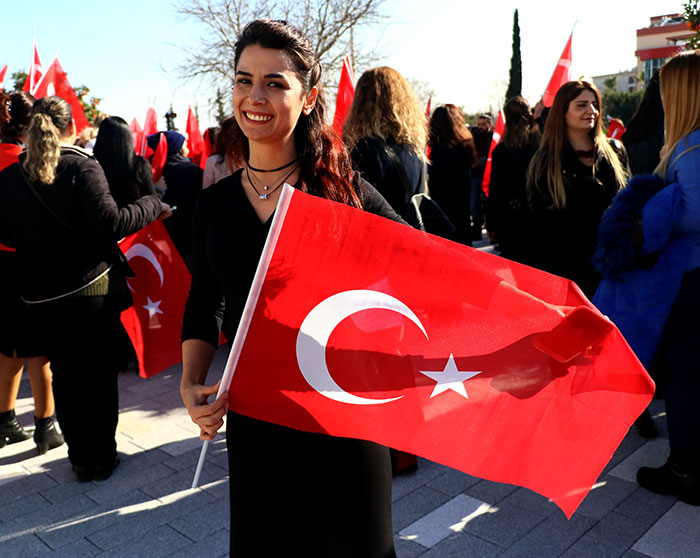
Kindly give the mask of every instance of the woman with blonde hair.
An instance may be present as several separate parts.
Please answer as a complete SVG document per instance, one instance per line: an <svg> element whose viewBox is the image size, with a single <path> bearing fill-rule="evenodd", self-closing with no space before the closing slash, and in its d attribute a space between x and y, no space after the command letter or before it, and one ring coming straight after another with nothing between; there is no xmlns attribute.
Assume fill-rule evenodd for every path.
<svg viewBox="0 0 700 558"><path fill-rule="evenodd" d="M398 214L404 214L412 195L425 191L427 177L425 172L427 137L427 120L414 92L404 77L394 69L385 66L366 70L358 80L352 104L343 126L344 141L350 150L353 163L365 179L377 189Z"/></svg>
<svg viewBox="0 0 700 558"><path fill-rule="evenodd" d="M700 505L700 413L697 402L700 395L700 362L697 357L697 344L700 337L700 172L700 50L683 52L669 59L660 71L660 87L665 116L665 143L662 157L653 177L643 176L633 179L606 214L601 225L601 241L596 251L596 266L606 275L593 302L616 323L643 364L649 365L657 349L666 375L665 399L670 451L668 461L661 468L641 467L637 473L638 484L652 492L675 495L686 504ZM628 248L620 253L618 247L626 241ZM663 344L658 345L663 332Z"/></svg>
<svg viewBox="0 0 700 558"><path fill-rule="evenodd" d="M557 92L546 123L540 146L530 162L527 174L527 186L529 206L527 240L523 255L523 263L572 280L590 297L595 291L600 280L591 263L601 216L619 190L624 187L629 175L624 148L620 142L606 139L601 126L601 99L596 86L584 80L565 83Z"/></svg>
<svg viewBox="0 0 700 558"><path fill-rule="evenodd" d="M119 209L110 193L106 178L99 164L84 150L73 145L76 130L70 107L63 99L52 96L37 100L32 107L32 119L26 135L25 152L19 156L19 162L0 172L0 242L16 249L20 294L28 315L38 330L38 339L51 363L57 419L68 446L68 457L80 481L105 480L118 464L115 436L118 417L117 371L112 358L114 337L121 331L120 312L132 303L123 274L129 270L116 244L117 240L140 229L161 214L162 206L158 196L148 195Z"/></svg>

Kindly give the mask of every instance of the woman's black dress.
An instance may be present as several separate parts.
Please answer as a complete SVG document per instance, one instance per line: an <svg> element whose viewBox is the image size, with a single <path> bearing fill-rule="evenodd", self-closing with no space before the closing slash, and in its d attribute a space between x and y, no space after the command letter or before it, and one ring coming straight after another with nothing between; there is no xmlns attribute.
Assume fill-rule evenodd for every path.
<svg viewBox="0 0 700 558"><path fill-rule="evenodd" d="M231 555L236 557L301 555L307 557L395 557L391 524L391 470L388 449L370 442L303 432L253 419L229 411L226 430L229 464L231 519ZM216 346L222 319L224 335L232 342L272 220L262 223L245 195L239 171L203 191L194 217L194 244L192 284L183 322L183 339L203 339ZM396 220L400 220L374 188L362 182L363 209Z"/></svg>

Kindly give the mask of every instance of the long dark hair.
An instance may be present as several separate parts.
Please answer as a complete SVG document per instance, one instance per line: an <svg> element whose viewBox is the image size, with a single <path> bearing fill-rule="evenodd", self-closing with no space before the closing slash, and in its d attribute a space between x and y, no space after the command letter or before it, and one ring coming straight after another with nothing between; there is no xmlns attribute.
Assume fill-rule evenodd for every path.
<svg viewBox="0 0 700 558"><path fill-rule="evenodd" d="M126 121L119 117L113 116L104 119L100 125L93 153L104 170L112 195L120 207L132 203L141 196L141 185L150 180L150 176L144 170L144 165L139 164L135 153L132 132Z"/></svg>
<svg viewBox="0 0 700 558"><path fill-rule="evenodd" d="M657 69L647 84L644 94L640 103L627 125L626 130L621 139L624 144L645 140L651 135L658 134L659 130L663 134L664 124L664 111L661 97L659 79L659 73Z"/></svg>
<svg viewBox="0 0 700 558"><path fill-rule="evenodd" d="M541 135L539 128L536 123L529 104L526 99L520 96L514 96L507 101L503 108L505 119L505 130L501 141L506 147L514 149L531 148L536 148L539 143Z"/></svg>
<svg viewBox="0 0 700 558"><path fill-rule="evenodd" d="M477 156L473 136L467 127L463 116L460 110L454 104L445 104L437 107L432 114L429 125L430 138L429 143L432 148L436 147L440 145L445 145L459 149L464 154L470 168L476 160Z"/></svg>
<svg viewBox="0 0 700 558"><path fill-rule="evenodd" d="M9 94L0 91L0 137L4 140L19 140L20 136L24 136L31 120L32 110L32 106L35 102L35 98L27 92L13 92Z"/></svg>
<svg viewBox="0 0 700 558"><path fill-rule="evenodd" d="M295 145L299 160L302 191L357 207L362 205L354 187L355 177L348 152L332 128L325 123L326 103L321 81L321 66L308 39L296 28L284 21L262 19L250 22L244 27L235 45L234 54L234 68L237 68L240 57L245 48L252 45L283 51L290 56L296 67L296 74L306 94L315 86L318 90L315 108L307 115L301 113L294 132ZM233 160L240 165L244 164L250 154L248 141L236 122L232 134L232 144L230 150Z"/></svg>

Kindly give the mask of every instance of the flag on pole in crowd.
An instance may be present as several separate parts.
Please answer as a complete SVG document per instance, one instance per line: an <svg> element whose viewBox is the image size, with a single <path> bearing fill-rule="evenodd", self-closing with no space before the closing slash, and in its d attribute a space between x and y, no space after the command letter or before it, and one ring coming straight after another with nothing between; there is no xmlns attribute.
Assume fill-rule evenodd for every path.
<svg viewBox="0 0 700 558"><path fill-rule="evenodd" d="M121 320L135 348L141 377L151 377L182 360L180 337L182 318L191 280L189 272L160 220L156 220L140 231L122 240L119 244L136 276L127 280L134 300L133 306L122 313Z"/></svg>
<svg viewBox="0 0 700 558"><path fill-rule="evenodd" d="M143 130L138 121L134 116L130 124L130 129L132 133L134 145L134 149L137 155L139 154L141 144L143 136Z"/></svg>
<svg viewBox="0 0 700 558"><path fill-rule="evenodd" d="M5 64L3 68L0 71L0 91L3 91L4 87L4 82L6 74L8 68L8 64Z"/></svg>
<svg viewBox="0 0 700 558"><path fill-rule="evenodd" d="M33 94L37 99L47 96L51 96L55 95L62 98L70 105L76 126L76 131L79 133L90 125L84 112L82 105L62 68L57 56L42 76L34 89Z"/></svg>
<svg viewBox="0 0 700 558"><path fill-rule="evenodd" d="M164 133L160 133L157 147L153 156L151 164L152 168L152 174L153 182L156 183L162 176L164 167L166 163L168 152L168 146L166 136Z"/></svg>
<svg viewBox="0 0 700 558"><path fill-rule="evenodd" d="M43 70L37 48L35 38L33 40L33 53L28 76L23 86L23 91L33 94L43 74Z"/></svg>
<svg viewBox="0 0 700 558"><path fill-rule="evenodd" d="M620 139L627 129L619 119L610 118L608 123L607 136L612 139Z"/></svg>
<svg viewBox="0 0 700 558"><path fill-rule="evenodd" d="M343 124L353 100L355 89L355 79L349 56L346 56L343 60L341 73L336 100L335 112L333 122L333 126L340 137L342 137Z"/></svg>
<svg viewBox="0 0 700 558"><path fill-rule="evenodd" d="M204 170L206 167L207 160L213 153L213 149L211 137L211 133L208 127L203 134L203 147L202 154L200 160L199 166Z"/></svg>
<svg viewBox="0 0 700 558"><path fill-rule="evenodd" d="M492 137L492 139L489 150L482 180L482 189L487 197L489 193L492 160L492 154L493 150L500 140L505 130L505 117L502 108L499 112L497 120Z"/></svg>
<svg viewBox="0 0 700 558"><path fill-rule="evenodd" d="M573 282L396 223L380 217L284 187L219 390L228 392L230 408L238 413L301 430L375 441L486 479L525 486L553 500L570 517L591 488L630 427L651 399L655 386L615 326L597 311ZM275 351L269 350L269 339L275 339Z"/></svg>
<svg viewBox="0 0 700 558"><path fill-rule="evenodd" d="M573 76L571 67L572 63L572 48L573 28L571 33L544 93L543 98L543 103L545 107L551 107L556 93L563 84L573 80Z"/></svg>
<svg viewBox="0 0 700 558"><path fill-rule="evenodd" d="M150 105L147 110L143 131L143 135L141 139L141 144L139 150L139 155L146 158L148 155L147 137L158 132L157 123L157 115L155 109Z"/></svg>
<svg viewBox="0 0 700 558"><path fill-rule="evenodd" d="M194 112L190 106L188 106L188 113L186 127L187 141L189 152L189 156L192 160L194 164L200 165L204 149L204 142L199 127L198 121Z"/></svg>

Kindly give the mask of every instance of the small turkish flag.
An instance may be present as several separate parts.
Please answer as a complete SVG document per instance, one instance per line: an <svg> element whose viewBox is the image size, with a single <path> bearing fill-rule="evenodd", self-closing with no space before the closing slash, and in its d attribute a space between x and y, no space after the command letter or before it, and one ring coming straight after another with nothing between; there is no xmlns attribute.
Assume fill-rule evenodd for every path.
<svg viewBox="0 0 700 558"><path fill-rule="evenodd" d="M127 280L135 303L121 314L121 320L135 348L141 377L151 377L182 360L180 334L185 303L189 290L191 280L189 272L160 220L156 220L140 231L122 240L120 246L136 276Z"/></svg>
<svg viewBox="0 0 700 558"><path fill-rule="evenodd" d="M33 42L33 54L32 61L30 65L29 73L22 90L33 94L38 84L43 73L43 70L39 56L37 47L35 42Z"/></svg>
<svg viewBox="0 0 700 558"><path fill-rule="evenodd" d="M498 145L505 130L505 119L503 110L500 110L498 116L489 150L482 180L482 189L487 197L489 192L492 163L492 155L494 148Z"/></svg>
<svg viewBox="0 0 700 558"><path fill-rule="evenodd" d="M152 161L152 174L153 182L156 183L161 178L165 164L166 164L168 152L168 146L166 136L163 132L159 137L159 141L154 155Z"/></svg>
<svg viewBox="0 0 700 558"><path fill-rule="evenodd" d="M72 115L76 125L76 130L79 134L83 129L89 127L89 123L79 100L57 58L55 58L41 78L33 93L34 97L38 99L47 96L58 96L65 100L71 107Z"/></svg>
<svg viewBox="0 0 700 558"><path fill-rule="evenodd" d="M141 143L143 139L143 130L138 121L135 117L131 120L130 129L132 133L134 144L134 148L137 155L139 154L140 150Z"/></svg>
<svg viewBox="0 0 700 558"><path fill-rule="evenodd" d="M2 69L0 69L0 91L3 91L3 87L6 73L8 68L9 67L6 63Z"/></svg>
<svg viewBox="0 0 700 558"><path fill-rule="evenodd" d="M333 126L340 137L342 137L343 125L344 122L353 100L355 89L355 82L354 75L349 56L346 56L343 60L342 68L338 88L334 118L333 122Z"/></svg>
<svg viewBox="0 0 700 558"><path fill-rule="evenodd" d="M138 154L143 157L147 157L148 148L147 141L148 136L158 132L157 123L157 115L155 110L152 106L147 109L147 114L145 120L140 146L138 148Z"/></svg>
<svg viewBox="0 0 700 558"><path fill-rule="evenodd" d="M623 124L619 119L611 118L608 126L607 133L607 137L614 139L618 139L622 137L626 130L625 126Z"/></svg>
<svg viewBox="0 0 700 558"><path fill-rule="evenodd" d="M189 156L195 164L200 165L204 149L204 142L199 127L198 121L190 105L188 108L188 114L186 126L187 141L189 152Z"/></svg>
<svg viewBox="0 0 700 558"><path fill-rule="evenodd" d="M601 315L572 282L410 228L385 219L285 187L222 381L222 389L228 389L230 409L239 413L301 430L369 440L421 456L482 478L525 486L550 498L570 517L586 495L630 427L652 398L653 383L613 324Z"/></svg>
<svg viewBox="0 0 700 558"><path fill-rule="evenodd" d="M545 107L551 107L555 96L560 87L565 83L572 81L572 73L571 69L572 59L572 47L573 29L545 91L543 98L543 103Z"/></svg>

